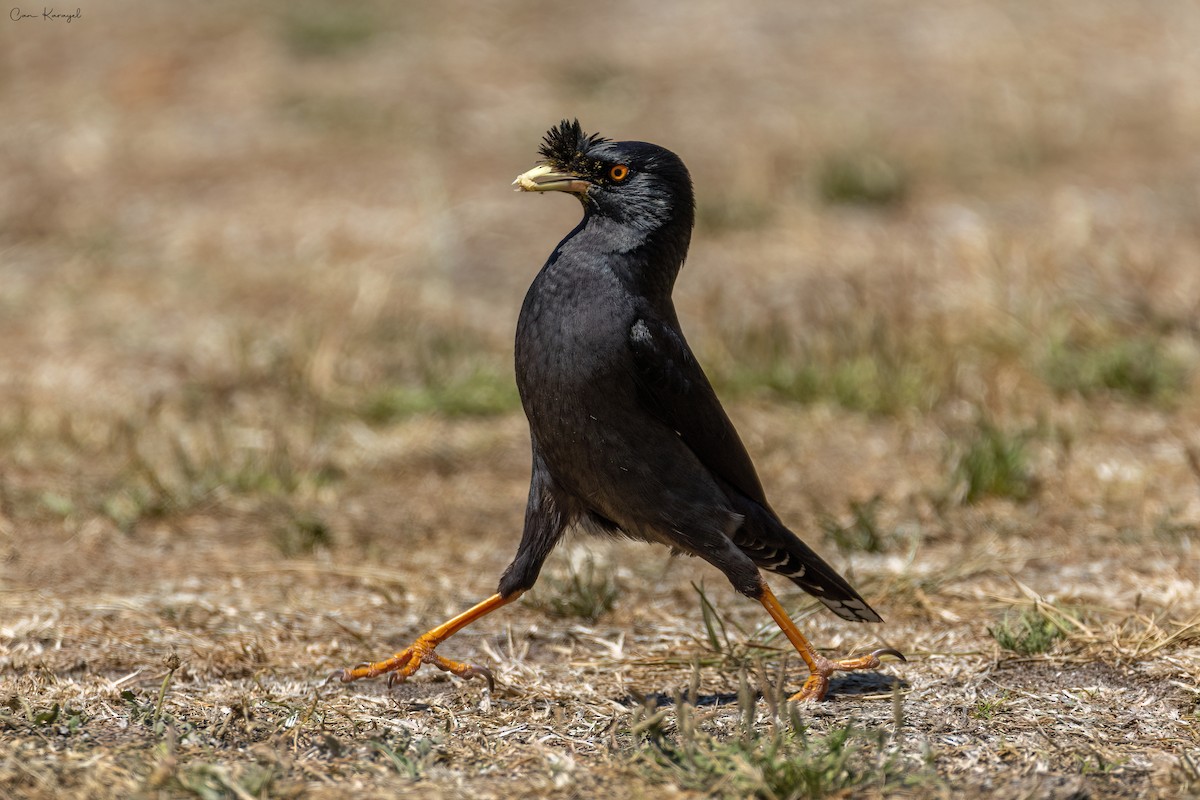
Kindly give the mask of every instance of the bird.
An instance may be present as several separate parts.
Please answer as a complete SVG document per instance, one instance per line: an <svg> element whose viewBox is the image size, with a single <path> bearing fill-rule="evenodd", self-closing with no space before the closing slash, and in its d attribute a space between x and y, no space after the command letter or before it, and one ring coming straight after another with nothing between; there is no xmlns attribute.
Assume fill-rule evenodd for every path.
<svg viewBox="0 0 1200 800"><path fill-rule="evenodd" d="M669 149L642 141L616 141L584 132L578 120L563 120L546 133L539 149L541 163L515 178L516 191L573 194L583 205L583 218L556 246L530 285L518 317L514 352L516 382L530 429L532 471L521 539L494 595L424 634L392 657L334 672L343 683L388 674L388 686L406 680L425 662L464 678L481 677L494 689L494 678L488 668L454 661L437 654L436 647L467 625L512 602L534 586L546 558L571 528L665 545L674 552L698 557L719 570L739 593L760 603L805 661L810 674L791 700L823 700L833 672L876 669L884 656L906 659L890 646L856 658L833 660L822 655L798 630L762 575L763 570L789 579L844 620L877 623L883 620L844 578L785 525L769 503L751 457L686 340L672 300L673 289L688 252L695 218L693 184L683 161Z"/></svg>

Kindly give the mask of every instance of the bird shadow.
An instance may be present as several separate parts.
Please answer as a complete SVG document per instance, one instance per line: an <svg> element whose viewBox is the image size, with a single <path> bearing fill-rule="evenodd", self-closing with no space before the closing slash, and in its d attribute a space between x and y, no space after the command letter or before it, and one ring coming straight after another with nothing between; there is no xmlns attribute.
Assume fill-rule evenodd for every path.
<svg viewBox="0 0 1200 800"><path fill-rule="evenodd" d="M856 672L831 679L827 699L874 696L908 688L908 682L895 676L877 672ZM662 692L652 692L642 695L633 692L616 701L630 708L647 705L658 708L674 706L679 695ZM694 700L689 698L688 702L697 707L717 707L739 704L738 693L711 693L698 695ZM757 702L764 699L763 691L755 690L754 697Z"/></svg>
<svg viewBox="0 0 1200 800"><path fill-rule="evenodd" d="M890 693L898 689L903 690L908 688L908 682L894 675L878 672L853 672L834 678L830 680L829 696L863 696Z"/></svg>
<svg viewBox="0 0 1200 800"><path fill-rule="evenodd" d="M641 706L651 706L657 708L669 707L675 705L676 697L670 694L659 692L653 692L642 695L631 693L617 701L630 708ZM687 702L697 707L717 707L727 705L737 705L739 696L735 693L715 693L698 695L694 700L688 697Z"/></svg>

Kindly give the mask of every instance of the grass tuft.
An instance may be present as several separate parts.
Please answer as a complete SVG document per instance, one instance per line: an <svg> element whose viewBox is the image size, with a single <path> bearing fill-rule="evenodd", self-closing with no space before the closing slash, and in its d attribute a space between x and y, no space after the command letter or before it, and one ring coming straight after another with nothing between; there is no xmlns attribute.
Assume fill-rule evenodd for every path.
<svg viewBox="0 0 1200 800"><path fill-rule="evenodd" d="M838 363L776 363L767 368L743 367L723 377L723 386L735 394L745 394L755 390L765 390L775 398L800 403L808 403L827 400L849 410L881 415L894 415L907 408L927 408L932 406L934 397L929 375L919 363L898 363L866 354Z"/></svg>
<svg viewBox="0 0 1200 800"><path fill-rule="evenodd" d="M220 418L219 409L208 408L200 419L183 421L155 414L138 424L126 423L118 427L116 438L124 448L125 462L121 474L98 503L99 509L123 530L130 531L141 521L178 513L219 502L231 495L257 498L262 502L286 500L338 480L339 472L324 460L311 460L308 444L297 444L282 426L240 427Z"/></svg>
<svg viewBox="0 0 1200 800"><path fill-rule="evenodd" d="M598 566L592 557L588 556L578 564L570 563L562 573L545 576L538 588L530 594L530 604L554 617L579 619L594 621L610 611L620 594L620 588L611 571L604 565Z"/></svg>
<svg viewBox="0 0 1200 800"><path fill-rule="evenodd" d="M817 177L820 198L827 204L849 204L869 206L892 206L901 204L909 192L909 179L906 173L891 161L877 153L866 151L840 153L827 157L820 165Z"/></svg>
<svg viewBox="0 0 1200 800"><path fill-rule="evenodd" d="M160 693L156 701L148 701L140 697L132 690L125 690L120 693L120 697L126 704L129 721L149 728L156 737L171 736L181 741L196 732L194 726L165 711L162 704L171 675L169 673L160 689Z"/></svg>
<svg viewBox="0 0 1200 800"><path fill-rule="evenodd" d="M293 512L275 529L274 541L281 555L288 558L310 555L319 550L332 548L333 536L328 523L318 515L305 512Z"/></svg>
<svg viewBox="0 0 1200 800"><path fill-rule="evenodd" d="M62 494L51 491L46 491L40 497L40 504L45 510L54 516L64 519L72 516L75 512L75 504L70 498Z"/></svg>
<svg viewBox="0 0 1200 800"><path fill-rule="evenodd" d="M738 647L731 639L724 621L708 597L702 585L698 585L693 581L692 586L699 598L701 609L701 616L706 636L706 641L710 649L721 656L728 662L737 659Z"/></svg>
<svg viewBox="0 0 1200 800"><path fill-rule="evenodd" d="M742 629L735 621L727 619L719 612L708 596L702 584L691 582L692 587L698 596L704 633L704 642L711 654L699 659L699 663L724 669L746 669L763 655L763 648L771 649L767 642L781 631L772 624L765 627L772 633L764 639L758 639L759 634ZM736 637L730 635L730 626L737 632Z"/></svg>
<svg viewBox="0 0 1200 800"><path fill-rule="evenodd" d="M296 4L283 19L281 33L284 42L291 53L299 57L331 57L343 55L363 47L372 39L379 29L378 21L361 7L309 2Z"/></svg>
<svg viewBox="0 0 1200 800"><path fill-rule="evenodd" d="M723 395L766 394L775 399L799 403L830 402L847 409L882 416L895 416L907 410L929 410L952 389L953 377L944 360L935 357L936 349L918 341L919 337L893 329L897 323L881 317L859 329L837 328L820 332L819 339L809 342L794 341L794 332L784 323L768 322L766 328L746 330L740 339L724 344L738 358L726 364L716 360L712 378Z"/></svg>
<svg viewBox="0 0 1200 800"><path fill-rule="evenodd" d="M985 721L991 720L999 714L1010 699L1010 695L1006 692L1001 694L995 694L979 699L974 708L969 712L972 717L978 720Z"/></svg>
<svg viewBox="0 0 1200 800"><path fill-rule="evenodd" d="M1016 434L1007 432L986 419L980 419L975 436L958 456L954 469L954 482L956 487L961 487L963 502L974 503L986 497L999 497L1023 501L1035 494L1037 483L1029 468L1027 448L1029 434Z"/></svg>
<svg viewBox="0 0 1200 800"><path fill-rule="evenodd" d="M1010 610L989 632L1002 649L1022 655L1035 655L1049 652L1057 642L1065 637L1067 631L1065 619L1046 609L1038 607L1024 609L1018 613Z"/></svg>
<svg viewBox="0 0 1200 800"><path fill-rule="evenodd" d="M461 377L444 380L434 380L420 385L391 387L380 391L371 396L360 406L359 413L367 421L376 424L391 423L417 414L436 413L449 417L474 416L487 416L504 413L514 409L520 404L512 374L478 368Z"/></svg>
<svg viewBox="0 0 1200 800"><path fill-rule="evenodd" d="M42 729L53 730L63 736L74 734L88 722L89 716L86 712L53 702L48 708L34 706L24 696L14 695L9 697L5 706L11 714L0 710L0 730L7 729L31 731Z"/></svg>
<svg viewBox="0 0 1200 800"><path fill-rule="evenodd" d="M441 757L437 741L427 737L416 737L410 734L393 737L381 737L368 740L368 746L382 756L398 773L414 780L419 779L424 771Z"/></svg>
<svg viewBox="0 0 1200 800"><path fill-rule="evenodd" d="M819 524L838 549L844 553L861 552L879 553L886 550L895 536L883 531L877 518L881 497L877 495L866 502L849 501L850 521L844 525L835 516L825 513L819 514Z"/></svg>
<svg viewBox="0 0 1200 800"><path fill-rule="evenodd" d="M699 231L715 235L739 231L750 231L762 229L772 221L773 207L765 202L751 198L732 198L720 196L699 199L696 209L696 226Z"/></svg>
<svg viewBox="0 0 1200 800"><path fill-rule="evenodd" d="M224 800L228 798L246 798L294 796L295 786L278 786L278 774L275 765L253 764L242 764L231 766L202 762L189 765L176 771L163 781L164 787L206 800ZM288 791L278 791L284 787Z"/></svg>
<svg viewBox="0 0 1200 800"><path fill-rule="evenodd" d="M754 727L754 693L742 692L739 696L740 736L717 736L704 731L695 707L678 695L670 709L657 709L651 704L635 710L632 730L644 745L636 757L654 782L669 782L685 790L703 792L707 797L794 800L852 795L867 789L882 792L927 781L928 775L908 769L888 746L888 733L882 729L866 729L849 722L816 735L807 731L794 704L785 704L785 725L774 722L764 729Z"/></svg>
<svg viewBox="0 0 1200 800"><path fill-rule="evenodd" d="M1160 337L1144 335L1089 342L1063 340L1052 345L1041 366L1042 375L1050 387L1060 393L1077 392L1086 397L1109 393L1135 401L1168 402L1182 394L1187 388L1190 378L1190 371L1186 363L1170 352Z"/></svg>

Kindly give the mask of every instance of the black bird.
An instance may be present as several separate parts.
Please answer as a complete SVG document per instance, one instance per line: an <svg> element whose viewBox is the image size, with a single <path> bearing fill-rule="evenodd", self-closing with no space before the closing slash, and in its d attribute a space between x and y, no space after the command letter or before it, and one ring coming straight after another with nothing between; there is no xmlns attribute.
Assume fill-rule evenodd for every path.
<svg viewBox="0 0 1200 800"><path fill-rule="evenodd" d="M502 575L496 595L424 635L394 657L334 673L344 682L389 673L389 683L405 680L425 661L464 677L493 678L487 669L442 658L433 649L467 624L514 600L534 585L546 557L571 526L667 545L676 551L700 557L722 571L739 592L761 603L806 661L811 673L795 699L823 699L833 671L878 668L881 655L904 656L889 647L856 659L834 661L822 657L795 627L763 578L759 568L787 577L847 621L880 622L881 618L839 574L785 526L770 507L752 461L683 336L672 301L672 288L687 254L694 221L693 189L688 171L675 153L646 142L616 142L583 132L578 121L564 121L546 133L540 152L544 162L513 181L521 191L574 193L583 204L583 219L556 247L528 290L517 325L515 356L517 385L530 426L533 456L532 476L523 534L515 558Z"/></svg>

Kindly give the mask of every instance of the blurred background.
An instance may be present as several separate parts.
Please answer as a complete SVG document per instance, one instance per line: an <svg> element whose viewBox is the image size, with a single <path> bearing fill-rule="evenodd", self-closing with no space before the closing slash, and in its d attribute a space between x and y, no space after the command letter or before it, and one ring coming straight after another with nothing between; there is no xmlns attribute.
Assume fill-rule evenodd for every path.
<svg viewBox="0 0 1200 800"><path fill-rule="evenodd" d="M698 192L698 231L676 295L684 325L724 398L750 408L813 403L843 421L860 414L901 428L924 418L952 443L958 427L1040 424L1066 446L1092 429L1053 420L1134 408L1169 426L1193 419L1200 288L1200 11L1188 4L1105 2L903 2L638 4L298 2L165 5L128 0L89 6L74 20L4 19L0 53L0 430L5 448L0 511L7 519L84 525L103 541L149 521L196 512L278 509L311 545L339 524L329 519L388 432L428 430L427 456L452 434L431 424L483 418L506 422L505 443L523 439L510 361L513 326L526 285L581 211L570 199L514 195L510 179L533 164L542 131L565 117L610 137L652 140L677 151L691 168ZM405 463L420 474L429 464L398 457L379 471L380 492ZM1159 503L1197 515L1195 498ZM830 476L838 500L853 474ZM494 502L519 504L520 489L508 488Z"/></svg>
<svg viewBox="0 0 1200 800"><path fill-rule="evenodd" d="M512 376L512 337L524 290L581 213L571 197L515 195L509 182L534 164L541 134L564 117L611 138L653 140L683 157L697 186L697 230L675 294L684 329L745 439L780 516L849 575L889 623L851 628L823 613L802 620L815 642L848 653L892 643L914 659L903 671L913 737L899 737L913 764L928 764L933 740L941 776L967 771L987 790L1020 760L1137 795L1195 717L1196 633L1200 520L1200 5L1162 0L888 0L693 2L165 2L81 0L75 20L0 16L0 598L0 664L16 676L4 724L26 732L24 756L0 763L0 786L76 787L80 797L187 781L258 742L292 729L289 753L320 769L374 769L379 783L402 779L363 737L387 715L423 730L458 768L480 762L471 737L443 736L441 716L379 709L440 690L421 677L406 695L375 682L314 695L317 678L390 648L492 591L518 540L529 473L528 435ZM686 658L705 658L704 691L734 693L747 648L717 640L708 597L748 642L764 618L704 565L618 542L583 550L576 540L554 555L535 594L457 639L451 655L491 664L511 692L498 701L515 725L487 742L516 775L541 774L548 795L561 784L541 742L565 742L541 697L557 698L591 764L630 758L598 733L628 729L627 697L688 683ZM439 698L485 733L507 717L477 715L475 686ZM1097 707L1046 717L1046 693L1081 685ZM991 671L1004 658L1060 658L1025 684ZM157 760L164 718L189 735L178 763ZM72 705L81 710L58 756L41 732ZM97 761L90 748L105 737L131 747L129 765ZM964 726L963 748L945 750L947 719ZM892 720L889 702L847 706ZM1111 738L1083 725L1107 713ZM811 611L811 599L792 591L785 602ZM326 748L334 733L356 749Z"/></svg>

